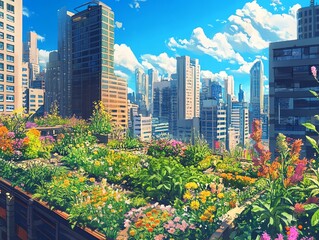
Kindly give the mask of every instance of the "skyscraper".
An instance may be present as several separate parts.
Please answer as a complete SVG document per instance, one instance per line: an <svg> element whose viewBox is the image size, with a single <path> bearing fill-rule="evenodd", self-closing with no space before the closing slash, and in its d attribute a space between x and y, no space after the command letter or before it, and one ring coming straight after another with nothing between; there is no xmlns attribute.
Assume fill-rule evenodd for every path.
<svg viewBox="0 0 319 240"><path fill-rule="evenodd" d="M217 81L213 81L211 84L211 95L212 99L214 99L218 101L220 101L222 98L222 87Z"/></svg>
<svg viewBox="0 0 319 240"><path fill-rule="evenodd" d="M46 80L45 89L45 112L49 112L53 103L57 103L59 111L60 115L62 110L64 106L61 103L61 99L66 96L63 96L63 91L58 91L63 88L61 78L61 65L59 60L58 51L54 51L49 53L49 61L47 64Z"/></svg>
<svg viewBox="0 0 319 240"><path fill-rule="evenodd" d="M72 73L71 69L72 65L72 23L71 19L74 14L66 9L65 7L58 10L58 60L60 63L59 69L60 73L54 75L59 75L60 86L59 91L59 98L53 100L58 102L59 111L62 116L70 116L72 112L71 106L72 98L71 86L72 80ZM48 102L48 106L52 105Z"/></svg>
<svg viewBox="0 0 319 240"><path fill-rule="evenodd" d="M313 157L314 150L305 138L307 134L317 140L317 135L312 132L307 132L302 123L311 122L317 125L314 117L319 111L319 101L308 90L319 91L319 85L314 79L311 73L311 66L315 66L319 69L319 37L315 38L311 38L272 43L270 44L269 53L270 66L269 83L269 107L270 127L269 131L270 149L275 154L276 144L276 138L278 133L282 133L291 138L296 139L302 139L304 144L302 148L301 157L305 156L309 158Z"/></svg>
<svg viewBox="0 0 319 240"><path fill-rule="evenodd" d="M192 135L199 132L200 101L200 67L198 59L192 59L188 56L183 56L181 57L177 57L177 77L178 101L177 108L178 112L177 119L177 124L178 130L177 137L184 140L190 140Z"/></svg>
<svg viewBox="0 0 319 240"><path fill-rule="evenodd" d="M158 82L158 74L157 70L153 69L149 69L148 72L148 95L149 113L152 114L153 112L153 101L154 87L154 83Z"/></svg>
<svg viewBox="0 0 319 240"><path fill-rule="evenodd" d="M33 31L29 31L27 36L27 40L23 45L23 62L27 62L29 66L29 76L30 80L29 84L31 85L31 82L36 80L36 76L39 74L40 70L38 56L37 37L38 39L37 33Z"/></svg>
<svg viewBox="0 0 319 240"><path fill-rule="evenodd" d="M238 100L240 102L245 102L245 93L243 89L242 88L242 84L239 85Z"/></svg>
<svg viewBox="0 0 319 240"><path fill-rule="evenodd" d="M310 5L309 7L305 7L298 9L297 14L298 23L297 27L298 39L303 39L315 37L319 37L319 24L318 26L319 20L319 5L315 5L313 0L310 1Z"/></svg>
<svg viewBox="0 0 319 240"><path fill-rule="evenodd" d="M125 129L127 128L127 85L126 80L115 76L114 71L114 14L110 7L101 2L93 1L76 8L77 13L71 17L72 25L72 79L71 83L72 101L72 113L87 119L92 114L94 102L101 101L112 116L113 121Z"/></svg>
<svg viewBox="0 0 319 240"><path fill-rule="evenodd" d="M232 103L231 122L231 126L236 129L239 133L239 141L242 146L246 146L245 145L249 140L249 112L248 103L246 102L234 102Z"/></svg>
<svg viewBox="0 0 319 240"><path fill-rule="evenodd" d="M1 72L0 77L0 113L10 113L15 110L22 107L22 44L22 0L18 1L0 1L0 6L2 18L1 19L2 29L0 33L0 56L1 60L0 67Z"/></svg>
<svg viewBox="0 0 319 240"><path fill-rule="evenodd" d="M251 68L250 71L250 113L249 111L250 118L250 128L251 128L253 120L256 119L261 119L261 114L263 113L264 103L264 69L263 64L261 60L257 60Z"/></svg>

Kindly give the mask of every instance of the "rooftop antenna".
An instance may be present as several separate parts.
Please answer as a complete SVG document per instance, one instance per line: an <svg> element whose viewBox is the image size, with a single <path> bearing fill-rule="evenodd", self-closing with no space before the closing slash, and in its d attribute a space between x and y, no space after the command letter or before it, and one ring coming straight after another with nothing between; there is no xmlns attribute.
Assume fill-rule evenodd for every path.
<svg viewBox="0 0 319 240"><path fill-rule="evenodd" d="M314 0L310 0L310 6L312 6L313 8L314 4Z"/></svg>

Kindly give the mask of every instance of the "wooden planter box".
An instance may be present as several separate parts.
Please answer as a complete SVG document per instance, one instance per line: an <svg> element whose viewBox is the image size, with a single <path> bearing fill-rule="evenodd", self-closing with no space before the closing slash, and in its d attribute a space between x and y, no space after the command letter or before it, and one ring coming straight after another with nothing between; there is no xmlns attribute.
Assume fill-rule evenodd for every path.
<svg viewBox="0 0 319 240"><path fill-rule="evenodd" d="M76 227L72 229L67 219L69 215L64 212L57 210L50 210L48 204L33 199L31 195L25 192L21 189L17 187L13 187L9 182L1 178L0 179L0 239L10 239L33 240L39 239L44 240L53 240L57 239L70 240L104 240L107 238L102 234L87 228Z"/></svg>

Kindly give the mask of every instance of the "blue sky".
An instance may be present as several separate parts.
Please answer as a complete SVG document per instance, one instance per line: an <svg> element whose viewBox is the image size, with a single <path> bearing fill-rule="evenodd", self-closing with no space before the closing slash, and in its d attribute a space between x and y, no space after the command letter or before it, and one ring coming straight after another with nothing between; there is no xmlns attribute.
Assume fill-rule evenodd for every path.
<svg viewBox="0 0 319 240"><path fill-rule="evenodd" d="M243 84L243 88L249 96L249 69L256 59L262 59L265 66L265 78L266 90L268 83L268 43L272 42L296 39L296 24L295 13L299 7L309 6L310 0L258 0L254 1L228 0L219 1L213 0L102 0L115 12L115 64L116 74L126 78L130 89L135 89L134 70L138 66L147 69L153 67L157 69L161 75L174 73L176 69L176 56L187 55L199 59L202 77L210 77L221 80L228 75L233 75L235 80L235 93L237 94L239 84ZM23 21L24 37L29 30L37 32L39 36L38 46L40 50L40 60L43 66L48 58L49 52L57 49L57 10L65 5L70 11L89 0L56 0L52 1L34 0L24 0L24 16Z"/></svg>

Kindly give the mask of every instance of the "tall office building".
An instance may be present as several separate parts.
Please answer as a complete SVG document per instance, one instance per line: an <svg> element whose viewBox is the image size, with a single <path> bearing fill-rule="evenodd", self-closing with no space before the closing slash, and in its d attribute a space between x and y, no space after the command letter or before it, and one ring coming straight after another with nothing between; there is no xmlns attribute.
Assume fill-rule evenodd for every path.
<svg viewBox="0 0 319 240"><path fill-rule="evenodd" d="M72 97L71 87L72 79L72 70L71 72L72 66L72 21L71 19L74 14L66 9L65 7L58 10L58 15L57 13L58 21L58 60L60 63L59 69L60 73L56 73L55 75L59 75L60 86L58 95L61 95L56 99L53 100L57 102L59 108L59 112L63 117L71 116L72 111L71 107ZM49 106L52 104L50 103L47 105ZM56 66L56 60L54 64Z"/></svg>
<svg viewBox="0 0 319 240"><path fill-rule="evenodd" d="M47 64L46 80L45 89L45 112L49 112L51 108L52 104L56 103L58 106L59 112L62 116L61 112L63 108L63 105L61 105L61 99L66 96L63 96L63 92L58 90L63 89L61 78L61 65L59 60L58 51L54 51L49 53L49 61Z"/></svg>
<svg viewBox="0 0 319 240"><path fill-rule="evenodd" d="M177 121L177 138L188 141L196 134L199 132L200 101L200 67L198 59L192 59L188 56L176 57L177 61L177 76L178 88Z"/></svg>
<svg viewBox="0 0 319 240"><path fill-rule="evenodd" d="M71 93L72 99L71 103L72 109L72 113L83 118L89 118L93 110L93 102L102 101L106 108L110 113L115 124L121 125L125 130L127 127L127 81L114 75L114 14L110 7L101 2L96 1L92 1L76 8L76 13L71 17L72 35L72 58ZM60 64L64 64L63 60Z"/></svg>
<svg viewBox="0 0 319 240"><path fill-rule="evenodd" d="M243 146L245 146L249 141L249 112L248 103L246 102L234 102L232 103L231 122L231 126L236 129L239 133L239 143Z"/></svg>
<svg viewBox="0 0 319 240"><path fill-rule="evenodd" d="M250 121L250 132L251 130L252 123L254 119L261 119L261 114L263 113L264 103L264 68L263 64L261 60L257 60L251 68L250 71L250 109L249 113Z"/></svg>
<svg viewBox="0 0 319 240"><path fill-rule="evenodd" d="M171 85L170 81L163 81L159 82L155 82L154 85L154 91L153 108L153 112L152 116L155 118L158 118L160 122L168 122L170 117L171 111L171 97L172 97L170 84Z"/></svg>
<svg viewBox="0 0 319 240"><path fill-rule="evenodd" d="M149 110L150 114L153 114L153 103L154 85L157 81L158 83L158 71L155 69L149 69L148 72L148 98Z"/></svg>
<svg viewBox="0 0 319 240"><path fill-rule="evenodd" d="M169 81L170 85L170 101L171 105L170 105L169 124L169 131L171 136L176 137L177 135L177 128L178 110L178 87L177 74L172 74L172 79L173 80Z"/></svg>
<svg viewBox="0 0 319 240"><path fill-rule="evenodd" d="M23 45L23 62L27 62L29 66L29 74L30 84L34 81L35 81L37 76L40 72L39 62L38 51L37 43L38 39L37 40L38 36L35 31L29 31L27 35L27 40Z"/></svg>
<svg viewBox="0 0 319 240"><path fill-rule="evenodd" d="M314 0L310 0L310 6L301 8L297 11L297 18L298 22L297 27L297 31L298 39L305 39L315 37L319 37L319 6L317 3L315 6Z"/></svg>
<svg viewBox="0 0 319 240"><path fill-rule="evenodd" d="M234 96L234 80L233 76L228 76L228 77L224 79L225 87L226 94L228 94L232 96Z"/></svg>
<svg viewBox="0 0 319 240"><path fill-rule="evenodd" d="M276 144L276 138L278 133L282 133L291 138L296 139L302 139L304 144L301 155L309 158L313 157L313 149L305 138L307 134L314 138L318 137L312 132L307 132L302 123L311 122L317 125L313 116L318 114L319 108L318 100L308 90L319 91L319 84L316 82L311 74L311 66L315 66L319 69L319 37L311 38L272 43L271 42L269 50L270 70L269 77L270 87L269 91L270 127L269 131L270 149L275 154Z"/></svg>
<svg viewBox="0 0 319 240"><path fill-rule="evenodd" d="M139 113L145 116L149 115L149 75L145 74L143 70L141 68L137 68L135 71L136 89L136 99L137 103L139 106Z"/></svg>
<svg viewBox="0 0 319 240"><path fill-rule="evenodd" d="M222 98L222 87L217 81L213 81L211 84L211 95L212 99L214 99L220 101Z"/></svg>
<svg viewBox="0 0 319 240"><path fill-rule="evenodd" d="M201 134L207 142L211 148L215 149L217 144L224 146L226 145L226 137L227 133L226 124L226 111L225 104L221 103L216 100L209 99L207 100L203 100L203 104L201 109L200 126Z"/></svg>
<svg viewBox="0 0 319 240"><path fill-rule="evenodd" d="M245 93L243 89L242 88L242 84L239 85L238 100L240 102L245 102Z"/></svg>
<svg viewBox="0 0 319 240"><path fill-rule="evenodd" d="M0 24L1 24L0 37L0 68L1 72L0 77L0 113L10 113L15 110L22 107L22 45L23 47L22 38L22 0L18 1L7 1L0 1L0 15L1 19Z"/></svg>

